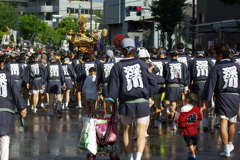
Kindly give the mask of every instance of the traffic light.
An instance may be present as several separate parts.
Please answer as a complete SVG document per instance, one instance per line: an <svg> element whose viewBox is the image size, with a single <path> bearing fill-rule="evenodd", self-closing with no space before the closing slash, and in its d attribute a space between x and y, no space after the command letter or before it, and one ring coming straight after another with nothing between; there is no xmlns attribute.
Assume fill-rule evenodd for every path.
<svg viewBox="0 0 240 160"><path fill-rule="evenodd" d="M141 16L142 8L141 6L127 6L126 9L126 16L130 16L130 12L136 12L137 17L138 16Z"/></svg>

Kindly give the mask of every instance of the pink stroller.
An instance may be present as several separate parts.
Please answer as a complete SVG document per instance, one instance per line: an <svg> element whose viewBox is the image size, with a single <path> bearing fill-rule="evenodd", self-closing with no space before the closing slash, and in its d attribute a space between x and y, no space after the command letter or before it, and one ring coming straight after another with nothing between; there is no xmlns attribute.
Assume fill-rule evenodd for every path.
<svg viewBox="0 0 240 160"><path fill-rule="evenodd" d="M110 160L120 160L118 156L114 151L113 146L115 144L117 137L117 136L114 129L114 115L111 116L111 117L103 119L108 121L105 123L96 125L96 133L98 149L97 148L98 152L96 153L109 153L109 156ZM97 156L90 153L87 154L87 159L90 160L95 160Z"/></svg>

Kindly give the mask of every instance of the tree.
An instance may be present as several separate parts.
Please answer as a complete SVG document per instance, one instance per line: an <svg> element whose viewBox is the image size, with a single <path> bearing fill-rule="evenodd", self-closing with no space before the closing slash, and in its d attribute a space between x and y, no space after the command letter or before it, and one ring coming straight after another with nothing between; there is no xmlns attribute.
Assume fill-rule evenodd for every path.
<svg viewBox="0 0 240 160"><path fill-rule="evenodd" d="M47 23L40 19L37 19L35 15L31 14L29 15L25 15L21 17L20 18L20 28L22 36L25 39L30 39L35 35L43 33L50 28L51 28Z"/></svg>
<svg viewBox="0 0 240 160"><path fill-rule="evenodd" d="M18 28L17 14L14 10L14 8L11 3L7 2L0 2L0 31L6 31L6 27L10 27L8 28L16 30L17 26Z"/></svg>
<svg viewBox="0 0 240 160"><path fill-rule="evenodd" d="M35 41L36 41L43 44L48 44L59 45L61 44L61 40L60 37L55 30L49 27L50 28L48 28L42 32L38 33L38 34L35 39Z"/></svg>
<svg viewBox="0 0 240 160"><path fill-rule="evenodd" d="M55 28L55 29L57 33L60 37L60 39L64 40L66 38L66 34L71 30L73 30L76 34L78 31L79 26L78 28L77 18L73 17L64 17L61 21Z"/></svg>
<svg viewBox="0 0 240 160"><path fill-rule="evenodd" d="M229 5L240 4L240 0L219 0L222 2L226 5Z"/></svg>
<svg viewBox="0 0 240 160"><path fill-rule="evenodd" d="M171 49L172 45L172 41L171 37L177 25L184 19L184 15L183 10L185 6L185 1L187 0L156 0L152 6L150 6L153 16L156 22L158 22L156 30L161 30L163 34L164 33L167 32L168 38L168 49Z"/></svg>
<svg viewBox="0 0 240 160"><path fill-rule="evenodd" d="M95 23L101 23L99 24L103 23L104 19L103 21L103 10L94 10L94 15L95 15L94 19Z"/></svg>

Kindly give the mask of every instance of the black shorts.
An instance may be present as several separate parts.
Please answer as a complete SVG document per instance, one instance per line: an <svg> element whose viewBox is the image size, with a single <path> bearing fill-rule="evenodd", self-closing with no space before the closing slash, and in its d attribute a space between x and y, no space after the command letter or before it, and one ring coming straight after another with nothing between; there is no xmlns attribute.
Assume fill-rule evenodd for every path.
<svg viewBox="0 0 240 160"><path fill-rule="evenodd" d="M70 79L65 79L66 89L67 90L69 90L73 88L72 80Z"/></svg>
<svg viewBox="0 0 240 160"><path fill-rule="evenodd" d="M174 102L182 100L182 95L183 91L182 87L167 87L166 92L166 98L164 99Z"/></svg>
<svg viewBox="0 0 240 160"><path fill-rule="evenodd" d="M202 83L202 81L198 81L194 83L193 84L191 87L192 92L196 94L198 97L198 99L200 99L202 95L202 94L205 84L204 80Z"/></svg>
<svg viewBox="0 0 240 160"><path fill-rule="evenodd" d="M60 80L59 81L57 80L52 80L54 81L49 80L48 82L47 89L47 93L57 94L61 94L62 92L62 86Z"/></svg>
<svg viewBox="0 0 240 160"><path fill-rule="evenodd" d="M195 136L183 136L186 143L189 148L191 145L196 146L197 144L197 135Z"/></svg>

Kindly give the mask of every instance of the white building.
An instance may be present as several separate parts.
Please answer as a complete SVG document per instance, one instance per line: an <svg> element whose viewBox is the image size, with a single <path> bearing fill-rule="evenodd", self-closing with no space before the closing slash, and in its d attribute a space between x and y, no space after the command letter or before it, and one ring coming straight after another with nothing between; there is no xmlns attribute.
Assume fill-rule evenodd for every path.
<svg viewBox="0 0 240 160"><path fill-rule="evenodd" d="M91 1L91 0L29 0L29 3L27 9L26 7L26 11L29 15L30 13L35 14L37 14L39 18L44 20L45 21L51 26L55 27L60 21L62 17L74 16L78 17L80 14L84 14L86 18L90 19ZM105 0L92 0L92 7L94 13L94 10L103 10L103 1ZM97 26L93 25L93 29L97 28L95 27Z"/></svg>

